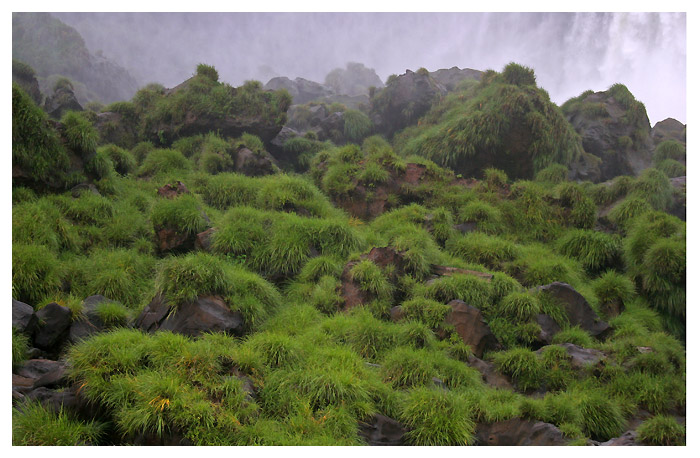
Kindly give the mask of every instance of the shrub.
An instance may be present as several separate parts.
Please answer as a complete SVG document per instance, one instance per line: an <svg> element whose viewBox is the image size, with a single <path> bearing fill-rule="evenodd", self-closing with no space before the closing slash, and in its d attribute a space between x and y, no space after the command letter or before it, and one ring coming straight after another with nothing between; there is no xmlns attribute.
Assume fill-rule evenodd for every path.
<svg viewBox="0 0 700 458"><path fill-rule="evenodd" d="M508 178L507 173L503 171L495 168L487 168L483 170L484 181L487 189L491 191L495 191L506 188L508 182Z"/></svg>
<svg viewBox="0 0 700 458"><path fill-rule="evenodd" d="M95 421L81 422L73 418L61 408L57 413L47 409L38 401L24 403L12 409L12 445L19 446L60 446L99 445L100 440L104 433L106 425Z"/></svg>
<svg viewBox="0 0 700 458"><path fill-rule="evenodd" d="M196 69L196 75L206 77L215 82L218 82L219 76L217 71L214 66L208 65L203 63L199 63Z"/></svg>
<svg viewBox="0 0 700 458"><path fill-rule="evenodd" d="M657 415L643 422L637 430L639 440L648 445L665 446L672 446L685 445L685 428L676 421L673 417L665 415Z"/></svg>
<svg viewBox="0 0 700 458"><path fill-rule="evenodd" d="M639 197L629 196L613 208L608 215L608 219L623 229L627 229L628 224L637 217L653 210L652 206L644 199Z"/></svg>
<svg viewBox="0 0 700 458"><path fill-rule="evenodd" d="M633 184L631 189L630 196L638 197L644 199L656 210L664 210L669 207L672 201L673 188L670 183L669 178L661 171L654 168L647 168L642 173Z"/></svg>
<svg viewBox="0 0 700 458"><path fill-rule="evenodd" d="M594 341L590 334L586 331L577 326L576 326L563 330L554 335L552 339L552 344L571 343L582 347L589 348L594 347Z"/></svg>
<svg viewBox="0 0 700 458"><path fill-rule="evenodd" d="M443 445L470 445L474 442L475 424L471 416L468 403L461 397L455 393L443 390L419 387L409 391L401 403L399 420L411 429L405 436L411 444L420 446Z"/></svg>
<svg viewBox="0 0 700 458"><path fill-rule="evenodd" d="M153 150L156 149L152 142L148 141L144 141L136 144L131 150L132 155L138 164L142 164L147 155ZM181 149L176 147L175 147L175 149Z"/></svg>
<svg viewBox="0 0 700 458"><path fill-rule="evenodd" d="M488 308L490 304L491 293L489 283L482 279L469 275L456 274L451 276L446 276L438 279L425 288L425 297L434 300L445 303L455 299L461 300L471 305L480 309L484 309Z"/></svg>
<svg viewBox="0 0 700 458"><path fill-rule="evenodd" d="M95 310L102 323L109 327L125 326L129 321L131 314L129 310L123 305L117 302L106 301L97 305Z"/></svg>
<svg viewBox="0 0 700 458"><path fill-rule="evenodd" d="M258 332L248 338L245 345L248 346L261 356L262 363L269 368L292 367L302 359L303 355L303 351L299 342L291 337L280 333L268 332Z"/></svg>
<svg viewBox="0 0 700 458"><path fill-rule="evenodd" d="M451 310L450 306L439 302L424 298L414 298L414 299L406 301L401 304L401 308L406 320L414 320L425 324L430 328L435 329L443 325L446 316Z"/></svg>
<svg viewBox="0 0 700 458"><path fill-rule="evenodd" d="M393 287L387 280L385 275L379 267L371 261L367 260L362 260L351 269L350 273L352 280L358 282L362 290L369 293L378 298L383 299L390 299L393 293Z"/></svg>

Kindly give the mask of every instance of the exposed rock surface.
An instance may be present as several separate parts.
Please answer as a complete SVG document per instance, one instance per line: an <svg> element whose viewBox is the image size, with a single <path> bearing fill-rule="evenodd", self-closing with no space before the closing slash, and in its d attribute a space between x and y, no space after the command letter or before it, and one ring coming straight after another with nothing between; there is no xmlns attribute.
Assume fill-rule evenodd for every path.
<svg viewBox="0 0 700 458"><path fill-rule="evenodd" d="M685 144L686 142L686 125L685 125L673 118L669 118L656 123L652 129L651 134L652 139L655 145L667 140L675 140Z"/></svg>
<svg viewBox="0 0 700 458"><path fill-rule="evenodd" d="M573 369L583 369L590 366L594 366L606 358L606 354L598 350L585 348L571 343L563 343L558 345L566 350L570 358L569 361ZM545 347L544 347L535 352L539 355L542 353Z"/></svg>
<svg viewBox="0 0 700 458"><path fill-rule="evenodd" d="M535 317L535 321L540 328L540 332L537 339L540 344L546 345L551 343L554 335L561 331L561 327L548 315L544 314L537 314Z"/></svg>
<svg viewBox="0 0 700 458"><path fill-rule="evenodd" d="M269 90L274 90L285 89L289 92L293 99L293 104L303 104L333 94L332 89L319 83L298 77L293 80L286 77L274 77L264 85L264 89Z"/></svg>
<svg viewBox="0 0 700 458"><path fill-rule="evenodd" d="M626 107L613 97L610 91L591 93L581 100L578 108L567 112L566 117L581 136L584 150L602 160L599 166L600 174L595 181L605 181L620 175L638 175L642 170L651 166L653 145L651 138L651 130L646 112L642 113L643 106ZM575 177L590 180L590 177Z"/></svg>
<svg viewBox="0 0 700 458"><path fill-rule="evenodd" d="M481 80L483 73L482 71L467 68L461 69L455 66L448 69L440 69L434 72L430 72L430 76L437 82L445 87L447 91L454 91L459 83L465 80L469 79L477 81Z"/></svg>
<svg viewBox="0 0 700 458"><path fill-rule="evenodd" d="M108 327L102 320L97 311L98 305L111 300L101 295L94 295L87 298L83 301L83 307L80 316L75 319L70 327L69 336L69 340L74 343L84 339L93 334L106 330Z"/></svg>
<svg viewBox="0 0 700 458"><path fill-rule="evenodd" d="M83 108L78 101L74 93L72 86L65 84L56 88L52 95L47 98L44 105L44 109L53 119L60 119L65 112L70 111L82 111Z"/></svg>
<svg viewBox="0 0 700 458"><path fill-rule="evenodd" d="M151 302L141 313L135 322L135 327L151 333L160 330L166 330L192 337L197 336L205 332L223 332L234 335L239 335L243 333L244 325L242 315L238 312L232 312L220 296L199 296L196 301L180 304L177 308L167 303L158 295Z"/></svg>
<svg viewBox="0 0 700 458"><path fill-rule="evenodd" d="M478 370L481 373L483 381L490 386L494 388L513 389L513 386L509 378L498 371L493 363L479 359L475 356L471 355L468 358L467 364L471 367Z"/></svg>
<svg viewBox="0 0 700 458"><path fill-rule="evenodd" d="M68 336L71 324L72 315L71 310L54 302L47 305L35 313L39 321L39 327L35 334L34 340L34 344L42 350L57 352Z"/></svg>
<svg viewBox="0 0 700 458"><path fill-rule="evenodd" d="M416 72L407 69L405 74L388 79L386 88L374 92L370 97L371 110L370 108L371 117L378 131L390 138L394 133L415 122L429 110L433 102L447 93L447 89L432 77L429 72L420 70Z"/></svg>
<svg viewBox="0 0 700 458"><path fill-rule="evenodd" d="M33 389L41 387L53 388L63 386L67 386L68 382L66 375L66 366L65 362L45 359L32 359L25 362L16 372L17 376L32 382L29 386ZM13 376L13 385L15 384Z"/></svg>
<svg viewBox="0 0 700 458"><path fill-rule="evenodd" d="M481 357L485 351L492 350L498 347L498 343L496 338L485 321L479 309L469 305L460 300L454 300L448 303L452 310L446 315L446 324L454 326L457 333L465 343L471 347L472 351L476 357Z"/></svg>
<svg viewBox="0 0 700 458"><path fill-rule="evenodd" d="M362 63L348 62L345 69L337 68L328 73L324 82L329 87L337 94L343 94L351 96L366 95L370 87L383 88L384 84L373 69L365 67Z"/></svg>
<svg viewBox="0 0 700 458"><path fill-rule="evenodd" d="M568 441L557 427L551 424L538 421L527 420L523 420L519 418L514 418L509 420L501 421L488 424L478 423L476 431L476 437L478 445L501 446L555 446L566 445Z"/></svg>
<svg viewBox="0 0 700 458"><path fill-rule="evenodd" d="M38 320L35 314L33 307L25 303L12 299L12 327L28 335L32 335L35 331L38 324Z"/></svg>
<svg viewBox="0 0 700 458"><path fill-rule="evenodd" d="M110 143L125 148L131 148L137 143L138 135L135 125L124 117L121 113L113 112L103 112L97 114L94 126L99 134L101 143L106 144Z"/></svg>
<svg viewBox="0 0 700 458"><path fill-rule="evenodd" d="M180 181L178 181L174 184L166 184L161 187L157 189L157 196L172 199L183 194L186 194L190 192L186 186Z"/></svg>
<svg viewBox="0 0 700 458"><path fill-rule="evenodd" d="M556 282L546 285L537 287L536 290L549 293L558 303L562 305L571 325L575 326L577 325L595 337L604 338L610 329L608 324L600 319L587 302L584 297L568 284L560 282Z"/></svg>
<svg viewBox="0 0 700 458"><path fill-rule="evenodd" d="M257 154L247 148L243 148L239 149L235 156L235 168L236 172L252 177L268 175L278 172L278 168L273 157L268 153Z"/></svg>
<svg viewBox="0 0 700 458"><path fill-rule="evenodd" d="M368 423L361 422L359 434L369 445L376 446L392 446L405 445L404 440L404 436L407 431L399 422L391 418L381 414L375 414Z"/></svg>

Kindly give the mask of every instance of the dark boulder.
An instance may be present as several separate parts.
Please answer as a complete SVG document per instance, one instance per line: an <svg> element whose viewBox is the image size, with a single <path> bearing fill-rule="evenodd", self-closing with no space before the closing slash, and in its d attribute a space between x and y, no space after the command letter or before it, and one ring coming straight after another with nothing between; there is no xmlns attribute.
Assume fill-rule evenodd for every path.
<svg viewBox="0 0 700 458"><path fill-rule="evenodd" d="M35 313L39 321L39 326L34 336L34 344L41 349L57 353L60 349L61 344L63 344L68 337L72 319L72 314L71 310L54 302L52 302Z"/></svg>
<svg viewBox="0 0 700 458"><path fill-rule="evenodd" d="M561 331L561 327L548 315L544 314L537 314L535 317L535 321L540 328L540 332L538 335L537 341L542 345L552 344L551 343L554 335Z"/></svg>
<svg viewBox="0 0 700 458"><path fill-rule="evenodd" d="M347 139L345 137L345 121L343 112L334 112L323 119L315 131L320 141L330 140L336 144L341 144L346 143Z"/></svg>
<svg viewBox="0 0 700 458"><path fill-rule="evenodd" d="M603 338L609 333L610 327L606 322L601 320L582 295L569 285L561 282L555 282L547 285L537 287L536 290L548 293L563 307L569 321L572 326L578 325L584 330L588 332L594 337Z"/></svg>
<svg viewBox="0 0 700 458"><path fill-rule="evenodd" d="M284 145L287 141L293 138L302 136L302 133L288 126L284 126L276 136L271 140L267 146L271 154L277 159L284 162L292 162L296 160L296 157L288 157L289 153L285 150Z"/></svg>
<svg viewBox="0 0 700 458"><path fill-rule="evenodd" d="M211 228L196 235L195 246L196 249L208 252L212 251L211 250L212 236L216 230L215 228Z"/></svg>
<svg viewBox="0 0 700 458"><path fill-rule="evenodd" d="M33 359L25 362L16 372L18 376L30 380L32 388L44 387L51 388L66 386L68 385L68 379L66 375L66 366L65 362L45 359Z"/></svg>
<svg viewBox="0 0 700 458"><path fill-rule="evenodd" d="M268 152L256 153L247 148L240 148L235 156L235 168L236 172L253 177L268 175L276 173L279 169L274 158Z"/></svg>
<svg viewBox="0 0 700 458"><path fill-rule="evenodd" d="M35 331L38 324L38 320L35 314L33 307L25 303L12 299L12 327L23 333L31 336Z"/></svg>
<svg viewBox="0 0 700 458"><path fill-rule="evenodd" d="M637 442L637 435L636 431L627 431L619 437L608 440L608 441L597 444L597 445L602 446L637 446L642 445Z"/></svg>
<svg viewBox="0 0 700 458"><path fill-rule="evenodd" d="M206 332L223 332L233 335L242 335L244 328L243 318L240 312L232 312L220 296L200 296L194 301L181 304L176 308L166 302L158 295L141 313L135 322L135 327L151 333L160 330L166 330L188 336L194 337Z"/></svg>
<svg viewBox="0 0 700 458"><path fill-rule="evenodd" d="M391 418L381 414L375 414L367 423L361 421L359 433L362 438L366 441L368 445L375 446L394 446L405 445L404 439L407 429L397 421Z"/></svg>
<svg viewBox="0 0 700 458"><path fill-rule="evenodd" d="M566 350L569 356L569 361L572 368L578 370L597 365L606 359L607 355L601 351L582 347L571 343L563 343L558 345ZM536 354L540 355L547 347L543 347L535 352Z"/></svg>
<svg viewBox="0 0 700 458"><path fill-rule="evenodd" d="M97 312L97 306L104 302L110 302L110 300L101 295L94 295L88 297L83 301L83 305L81 313L73 322L70 328L69 336L69 340L74 343L78 342L88 337L93 334L106 330L108 327L99 316Z"/></svg>
<svg viewBox="0 0 700 458"><path fill-rule="evenodd" d="M568 441L557 427L551 424L539 421L525 420L518 418L514 418L508 420L495 422L490 424L478 423L476 431L476 438L478 445L491 446L557 446L566 445Z"/></svg>
<svg viewBox="0 0 700 458"><path fill-rule="evenodd" d="M510 379L506 376L502 374L496 369L494 364L490 362L482 360L473 355L469 355L467 362L469 366L477 370L481 373L483 381L488 385L494 388L508 389L512 390L513 386Z"/></svg>
<svg viewBox="0 0 700 458"><path fill-rule="evenodd" d="M447 325L454 326L456 332L467 345L469 345L476 357L481 357L485 351L491 350L497 348L498 344L497 340L486 323L480 311L475 307L471 306L460 300L454 300L448 303L452 310L447 315L445 321Z"/></svg>

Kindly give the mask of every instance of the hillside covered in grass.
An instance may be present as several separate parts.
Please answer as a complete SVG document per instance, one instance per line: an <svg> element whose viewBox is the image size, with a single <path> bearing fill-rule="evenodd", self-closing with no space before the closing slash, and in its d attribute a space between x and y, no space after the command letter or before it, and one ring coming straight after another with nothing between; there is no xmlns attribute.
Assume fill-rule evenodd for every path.
<svg viewBox="0 0 700 458"><path fill-rule="evenodd" d="M53 120L20 84L13 84L12 281L13 445L685 445L686 299L685 132L670 122L651 130L643 105L619 84L593 98L588 92L558 108L537 84L533 70L511 63L500 72L450 72L457 82L423 70L389 78L384 88L369 88L369 103L353 108L323 99L295 104L287 89L267 90L257 81L234 87L220 81L215 67L201 64L192 77L173 89L149 84L130 99L99 108L68 110ZM596 122L636 132L602 152L587 148ZM338 69L329 80L337 88L353 87ZM626 114L615 111L622 102L630 107ZM604 109L616 122L602 122Z"/></svg>

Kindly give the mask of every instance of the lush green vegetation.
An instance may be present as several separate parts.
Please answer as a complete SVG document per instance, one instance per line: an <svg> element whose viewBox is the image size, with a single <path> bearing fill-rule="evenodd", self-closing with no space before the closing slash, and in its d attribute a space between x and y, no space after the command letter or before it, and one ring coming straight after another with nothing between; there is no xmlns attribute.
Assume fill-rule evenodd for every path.
<svg viewBox="0 0 700 458"><path fill-rule="evenodd" d="M536 173L555 163L567 165L578 157L583 151L579 138L543 89L537 87L533 70L511 62L505 66L502 73L491 72L484 76L480 84L447 96L422 118L417 127L408 129L399 135L400 151L406 155L415 154L423 156L466 176L480 176L483 170L489 167L496 167L505 171L511 178L533 178Z"/></svg>
<svg viewBox="0 0 700 458"><path fill-rule="evenodd" d="M27 173L12 180L12 297L38 309L54 301L71 309L74 321L83 315L83 299L100 293L109 299L94 309L107 329L65 349L71 381L99 412L99 416L17 401L12 409L14 445L140 444L255 445L362 445L360 428L378 413L398 420L407 430L403 440L410 445L470 445L476 442L478 424L520 418L553 423L573 445L618 437L641 409L654 415L637 430L642 443L683 444L685 432L672 418L685 411L686 223L668 213L673 193L663 161L683 159L662 149L659 164L636 177L623 176L605 184L569 182L567 165L581 147L535 80L533 70L513 64L444 98L416 125L393 140L402 154L417 146L454 123L457 138L477 128L487 136L518 118L538 140L528 145L527 169L482 160L471 181L446 168L504 148L500 137L475 139L473 153L457 148L448 134L439 148L453 158L400 154L360 116L345 109L353 123L344 134L361 144L336 145L301 136L287 141L284 150L295 151L294 170L253 177L234 172L235 153L245 146L256 155L266 155L267 139L248 133L170 131L153 136L153 126L176 125L187 110L225 115L231 109L249 116L284 117L285 94L264 93L256 82L236 89L219 82L215 68L201 64L192 79L168 97L157 85L144 88L132 100L107 109L132 114L137 137L129 149L95 136L90 114L68 113L56 130L22 90L13 85L13 163ZM198 297L215 296L244 319L241 337L208 332L194 338L163 331L149 333L132 327L134 319L159 295L173 314ZM553 282L569 283L611 328L597 338L572 318L563 303L533 288ZM478 310L495 339L482 354L460 336L449 303L457 299ZM22 365L32 344L31 337L12 330L13 367ZM493 388L475 367L475 353L513 385ZM562 344L574 344L603 356L594 364L579 364ZM159 232L169 231L188 241L171 249L161 249ZM182 182L190 191L171 198L158 195L158 188ZM371 218L357 217L355 207L379 202L385 205ZM66 173L59 187L45 185L55 171ZM505 120L490 110L505 102ZM560 328L543 337L548 320ZM71 160L82 162L77 172Z"/></svg>

